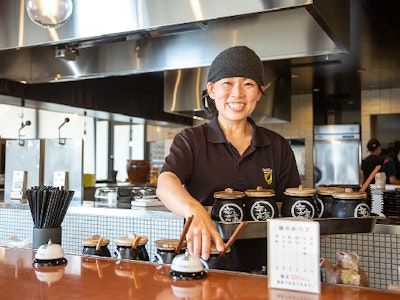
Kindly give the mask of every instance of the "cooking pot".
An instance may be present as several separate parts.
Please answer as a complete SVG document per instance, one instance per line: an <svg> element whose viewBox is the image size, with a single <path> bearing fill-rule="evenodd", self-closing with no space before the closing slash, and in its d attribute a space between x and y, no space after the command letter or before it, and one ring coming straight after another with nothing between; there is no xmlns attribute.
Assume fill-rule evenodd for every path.
<svg viewBox="0 0 400 300"><path fill-rule="evenodd" d="M214 192L214 202L213 206L211 210L211 217L214 221L218 221L226 223L239 222L243 221L245 217L244 204L244 198L245 194L244 192L236 191L230 188L226 188L224 191Z"/></svg>
<svg viewBox="0 0 400 300"><path fill-rule="evenodd" d="M271 189L263 189L260 185L255 189L249 189L245 191L246 198L245 202L245 206L246 220L251 221L265 221L271 218L275 218L279 216L279 211L275 199L275 191Z"/></svg>
<svg viewBox="0 0 400 300"><path fill-rule="evenodd" d="M149 261L149 257L145 246L149 238L140 236L134 234L130 234L127 236L120 237L115 240L116 248L115 252L113 253L113 257L119 259L127 259L134 260Z"/></svg>
<svg viewBox="0 0 400 300"><path fill-rule="evenodd" d="M344 192L338 192L333 194L332 217L340 218L351 217L362 217L370 215L370 208L367 203L367 193L360 191L353 191L352 189L346 188Z"/></svg>
<svg viewBox="0 0 400 300"><path fill-rule="evenodd" d="M128 159L127 161L126 170L127 168L128 179L131 184L143 184L147 182L148 182L150 171L150 161L148 160L132 160Z"/></svg>
<svg viewBox="0 0 400 300"><path fill-rule="evenodd" d="M82 240L83 246L83 254L88 255L93 255L107 257L111 257L111 254L108 248L109 240L110 239L100 237L99 235L94 235L90 238Z"/></svg>
<svg viewBox="0 0 400 300"><path fill-rule="evenodd" d="M156 240L154 243L156 247L157 251L154 257L153 262L159 263L162 264L171 264L173 260L177 254L176 251L179 241L178 239L164 239L162 240ZM186 249L186 241L183 241L183 244L178 254L182 254L185 253Z"/></svg>
<svg viewBox="0 0 400 300"><path fill-rule="evenodd" d="M321 186L316 189L316 201L318 214L317 217L320 218L328 218L332 217L333 193L345 192L345 188L341 187L335 187Z"/></svg>
<svg viewBox="0 0 400 300"><path fill-rule="evenodd" d="M300 184L299 188L287 188L284 193L285 197L283 200L281 210L281 215L284 217L295 217L314 218L316 215L316 205L314 197L316 190L311 188L306 188L301 186Z"/></svg>

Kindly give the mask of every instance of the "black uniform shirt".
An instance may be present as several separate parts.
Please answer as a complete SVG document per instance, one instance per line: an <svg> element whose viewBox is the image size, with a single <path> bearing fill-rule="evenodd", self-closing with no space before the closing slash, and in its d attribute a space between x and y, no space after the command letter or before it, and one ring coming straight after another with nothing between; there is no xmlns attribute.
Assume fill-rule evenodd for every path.
<svg viewBox="0 0 400 300"><path fill-rule="evenodd" d="M238 152L226 139L215 116L209 123L190 128L186 128L176 135L161 172L169 171L174 172L192 196L206 206L210 206L214 204L213 196L214 192L223 190L228 187L238 191L243 191L261 186L265 188L275 190L277 200L282 200L284 190L289 187L299 187L300 179L293 152L288 142L280 135L270 130L255 125L253 119L248 119L253 128L251 144L241 157ZM230 255L233 261L234 270L249 272L255 270L260 270L267 264L267 239L244 239L235 241L231 248Z"/></svg>

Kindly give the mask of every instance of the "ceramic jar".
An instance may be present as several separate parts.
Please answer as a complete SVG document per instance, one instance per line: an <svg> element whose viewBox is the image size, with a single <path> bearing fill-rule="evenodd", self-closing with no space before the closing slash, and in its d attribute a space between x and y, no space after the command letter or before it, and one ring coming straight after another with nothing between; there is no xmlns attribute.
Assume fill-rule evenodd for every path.
<svg viewBox="0 0 400 300"><path fill-rule="evenodd" d="M275 218L279 216L279 211L275 199L275 191L271 189L264 189L259 185L256 189L249 189L245 191L246 198L245 203L246 220L251 221L265 221L271 218Z"/></svg>
<svg viewBox="0 0 400 300"><path fill-rule="evenodd" d="M113 257L119 259L125 259L134 260L149 261L148 253L145 246L148 240L148 237L138 236L134 234L130 234L127 236L120 237L115 239L116 249L113 254Z"/></svg>
<svg viewBox="0 0 400 300"><path fill-rule="evenodd" d="M211 246L210 252L210 256L208 260L203 262L206 268L211 269L227 270L229 271L233 270L233 263L230 254L231 250L232 249L228 248L225 254L221 257L220 258L220 253L216 248L214 243L212 243Z"/></svg>
<svg viewBox="0 0 400 300"><path fill-rule="evenodd" d="M300 185L299 188L287 188L284 193L285 197L282 202L281 213L282 217L303 217L308 219L316 217L316 205L314 197L316 190L311 188L305 188Z"/></svg>
<svg viewBox="0 0 400 300"><path fill-rule="evenodd" d="M106 257L111 257L111 254L108 248L109 243L109 239L100 237L100 236L95 235L90 238L82 240L83 246L83 251L82 253L86 255L92 255Z"/></svg>
<svg viewBox="0 0 400 300"><path fill-rule="evenodd" d="M320 218L328 218L332 217L333 195L335 193L344 192L345 190L344 188L340 187L327 187L321 186L323 187L318 187L316 190L316 198L317 210L318 214L317 217Z"/></svg>
<svg viewBox="0 0 400 300"><path fill-rule="evenodd" d="M214 202L213 206L211 210L211 217L214 221L218 221L226 223L240 222L245 219L244 200L245 192L235 191L229 187L223 191L215 192L214 195Z"/></svg>
<svg viewBox="0 0 400 300"><path fill-rule="evenodd" d="M345 189L345 191L343 192L334 193L333 196L332 217L336 218L357 217L362 217L370 215L370 208L367 203L367 192L357 191L355 192L350 189Z"/></svg>
<svg viewBox="0 0 400 300"><path fill-rule="evenodd" d="M176 249L178 245L179 241L178 239L164 239L162 240L158 240L154 241L155 246L157 250L154 257L153 262L159 263L162 264L171 264L174 258L177 254L181 254L185 253L186 247L186 242L184 241L182 245L181 249L179 253L176 253Z"/></svg>

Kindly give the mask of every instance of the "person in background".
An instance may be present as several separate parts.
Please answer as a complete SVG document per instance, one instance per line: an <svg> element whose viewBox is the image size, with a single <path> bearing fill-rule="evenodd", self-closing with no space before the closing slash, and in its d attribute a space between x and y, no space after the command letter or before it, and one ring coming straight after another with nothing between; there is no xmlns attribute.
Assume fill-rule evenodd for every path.
<svg viewBox="0 0 400 300"><path fill-rule="evenodd" d="M398 170L398 166L397 162L399 161L400 151L400 147L397 143L397 145L393 147L392 155L387 156L383 161L382 166L381 172L385 172L386 174L386 183L389 184L400 185L400 178L399 180L400 175Z"/></svg>
<svg viewBox="0 0 400 300"><path fill-rule="evenodd" d="M260 59L253 50L245 46L234 46L219 53L210 66L207 82L207 92L203 94L204 107L213 115L211 122L184 129L175 136L168 155L159 175L157 189L157 196L169 210L185 218L194 215L193 220L186 236L188 250L191 255L200 256L207 261L209 257L211 240L215 243L217 250L221 252L224 248L223 241L205 207L214 204L213 193L228 188L238 191L260 187L274 189L277 197L282 197L286 188L299 186L301 182L293 152L287 140L273 131L257 126L250 116L263 94L264 86L264 68ZM230 255L233 261L234 270L248 272L266 267L267 245L266 239L260 239L239 239L232 244Z"/></svg>
<svg viewBox="0 0 400 300"><path fill-rule="evenodd" d="M372 138L368 141L367 146L367 148L370 153L370 155L364 159L362 161L361 166L360 177L361 183L364 183L369 176L375 168L377 165L381 165L383 161L382 157L380 156L382 148L378 140L374 138ZM371 183L373 184L375 181L375 179L372 179Z"/></svg>

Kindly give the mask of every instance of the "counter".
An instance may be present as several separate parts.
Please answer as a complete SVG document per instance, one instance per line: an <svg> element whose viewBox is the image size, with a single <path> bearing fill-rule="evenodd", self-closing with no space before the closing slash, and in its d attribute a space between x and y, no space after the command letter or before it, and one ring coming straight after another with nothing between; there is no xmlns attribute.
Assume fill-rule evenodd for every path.
<svg viewBox="0 0 400 300"><path fill-rule="evenodd" d="M186 281L174 281L168 277L170 266L134 261L108 259L95 257L66 254L67 264L62 266L34 268L32 264L35 255L35 251L24 249L13 249L0 247L0 294L3 299L27 299L31 300L40 299L159 299L167 300L174 299L294 299L334 300L339 299L377 299L384 300L399 299L400 293L387 291L338 285L321 284L321 294L310 294L284 290L268 289L268 280L267 276L212 270L207 270L207 276L204 280Z"/></svg>
<svg viewBox="0 0 400 300"><path fill-rule="evenodd" d="M154 241L158 239L179 238L183 225L183 219L162 207L154 208L143 208L139 207L132 209L100 208L94 207L93 202L85 202L81 205L70 207L62 225L62 245L66 253L73 254L82 254L82 239L98 234L110 240L109 249L112 254L115 249L115 239L132 232L149 238L146 248L152 260L155 253ZM352 234L332 234L321 240L321 257L327 258L334 264L336 260L336 252L341 251L358 253L360 257L360 266L367 274L370 281L370 287L385 290L391 285L400 286L400 225L377 224L372 233ZM33 224L31 214L28 205L0 203L0 242L15 236L22 240L26 239L31 241Z"/></svg>

